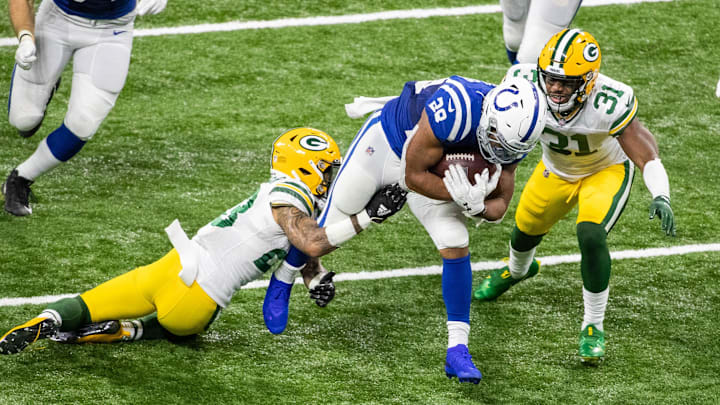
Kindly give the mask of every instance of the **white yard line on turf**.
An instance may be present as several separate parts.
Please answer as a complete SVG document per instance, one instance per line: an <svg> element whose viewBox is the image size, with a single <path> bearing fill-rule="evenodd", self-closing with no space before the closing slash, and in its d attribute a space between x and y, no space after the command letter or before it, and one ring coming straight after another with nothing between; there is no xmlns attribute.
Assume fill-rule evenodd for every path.
<svg viewBox="0 0 720 405"><path fill-rule="evenodd" d="M325 16L302 18L287 18L264 21L236 21L221 23L147 29L139 29L134 31L134 37L191 34L245 30L307 26L314 26L363 23L372 21L402 19L416 19L433 17L456 16L497 13L501 11L500 5L481 5L473 6L450 8L417 9L388 11L364 14L357 14L334 16ZM645 3L670 2L674 0L586 0L582 3L582 7L587 7L611 5ZM15 37L9 38L0 38L0 46L12 46L18 43Z"/></svg>
<svg viewBox="0 0 720 405"><path fill-rule="evenodd" d="M695 253L716 252L720 251L720 242L711 244L702 244L620 251L611 252L611 258L617 260L647 258L680 255ZM344 273L336 275L334 279L337 282L344 281L371 280L412 276L438 275L442 273L442 266L427 266L429 267L410 268L380 271L365 271L354 273ZM38 305L56 301L62 298L71 297L78 294L61 294L63 295L8 298L0 298L0 307L34 304ZM581 261L579 254L540 257L536 258L545 266L549 266L568 263L577 263ZM506 265L501 261L489 261L485 262L477 262L472 264L473 271L489 270L500 268ZM246 289L267 288L269 280L256 280L241 288ZM302 278L297 278L295 284L302 283Z"/></svg>

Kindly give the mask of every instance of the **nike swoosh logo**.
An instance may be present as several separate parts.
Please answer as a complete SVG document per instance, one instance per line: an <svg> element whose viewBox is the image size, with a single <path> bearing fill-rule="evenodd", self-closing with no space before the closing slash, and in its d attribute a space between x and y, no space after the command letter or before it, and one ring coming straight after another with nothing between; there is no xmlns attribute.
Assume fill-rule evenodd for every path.
<svg viewBox="0 0 720 405"><path fill-rule="evenodd" d="M118 35L126 32L128 31L123 30L117 31L119 30L114 30L113 33L113 35Z"/></svg>

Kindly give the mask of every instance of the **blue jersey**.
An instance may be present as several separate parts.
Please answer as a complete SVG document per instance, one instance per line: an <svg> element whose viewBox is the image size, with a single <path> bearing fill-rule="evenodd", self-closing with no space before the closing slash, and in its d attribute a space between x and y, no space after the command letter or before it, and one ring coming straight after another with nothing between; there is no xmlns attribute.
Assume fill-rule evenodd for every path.
<svg viewBox="0 0 720 405"><path fill-rule="evenodd" d="M95 20L107 20L119 18L129 13L135 9L136 5L136 0L54 0L55 4L65 13Z"/></svg>
<svg viewBox="0 0 720 405"><path fill-rule="evenodd" d="M400 158L407 135L418 123L424 110L429 118L429 122L434 134L446 149L459 148L473 148L479 150L477 131L481 116L484 97L496 86L484 82L457 76L452 76L448 78L432 81L407 82L400 96L386 103L382 110L380 120L388 141L396 155Z"/></svg>

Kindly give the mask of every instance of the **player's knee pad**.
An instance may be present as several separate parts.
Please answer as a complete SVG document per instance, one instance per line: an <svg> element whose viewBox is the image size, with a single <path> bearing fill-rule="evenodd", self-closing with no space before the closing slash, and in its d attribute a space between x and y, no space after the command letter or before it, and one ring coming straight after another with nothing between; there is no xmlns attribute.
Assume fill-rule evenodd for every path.
<svg viewBox="0 0 720 405"><path fill-rule="evenodd" d="M534 21L535 15L542 21L555 25L558 28L556 32L564 28L568 27L574 18L580 6L581 0L568 0L560 4L562 2L548 1L533 1L528 14L531 21Z"/></svg>
<svg viewBox="0 0 720 405"><path fill-rule="evenodd" d="M467 230L466 219L457 205L453 202L443 202L430 199L416 193L409 193L407 199L408 205L413 213L424 227L433 241L438 250L452 248L463 248L469 246L469 234Z"/></svg>
<svg viewBox="0 0 720 405"><path fill-rule="evenodd" d="M347 168L343 168L341 174L342 180L336 179L332 187L328 200L328 204L324 212L318 222L322 225L327 225L336 223L352 215L361 211L380 187L377 180L363 171L362 168L348 166Z"/></svg>
<svg viewBox="0 0 720 405"><path fill-rule="evenodd" d="M529 5L529 0L501 0L501 5L503 13L503 38L507 49L516 53L520 47L525 29L527 13Z"/></svg>
<svg viewBox="0 0 720 405"><path fill-rule="evenodd" d="M65 119L65 125L77 136L84 141L90 140L113 107L118 94L109 92L101 89L94 86L89 76L84 74L75 74L73 77L72 90L67 113Z"/></svg>
<svg viewBox="0 0 720 405"><path fill-rule="evenodd" d="M603 256L607 255L607 234L604 227L600 224L589 222L581 222L577 224L577 237L581 252L584 256L591 257Z"/></svg>
<svg viewBox="0 0 720 405"><path fill-rule="evenodd" d="M8 102L8 118L10 125L21 131L28 131L36 127L43 120L45 109L46 100L49 96L40 85L30 83L14 75L10 91Z"/></svg>
<svg viewBox="0 0 720 405"><path fill-rule="evenodd" d="M529 9L530 5L530 0L500 0L500 5L504 16L512 21L524 21Z"/></svg>
<svg viewBox="0 0 720 405"><path fill-rule="evenodd" d="M521 252L525 252L530 250L539 245L544 235L545 234L537 235L530 235L522 231L516 226L513 229L511 236L511 247L516 250Z"/></svg>
<svg viewBox="0 0 720 405"><path fill-rule="evenodd" d="M29 131L38 126L44 117L44 112L41 110L32 109L28 111L24 109L13 106L8 113L9 124L20 131ZM19 111L24 110L26 111Z"/></svg>

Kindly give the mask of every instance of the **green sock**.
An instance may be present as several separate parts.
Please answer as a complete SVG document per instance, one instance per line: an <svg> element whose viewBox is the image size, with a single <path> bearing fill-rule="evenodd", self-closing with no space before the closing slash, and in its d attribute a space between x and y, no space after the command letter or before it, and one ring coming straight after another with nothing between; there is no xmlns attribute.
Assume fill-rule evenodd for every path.
<svg viewBox="0 0 720 405"><path fill-rule="evenodd" d="M168 332L160 324L157 318L157 313L153 313L139 319L142 323L143 331L142 335L140 338L141 340L162 339L166 338Z"/></svg>
<svg viewBox="0 0 720 405"><path fill-rule="evenodd" d="M80 296L69 298L65 298L48 305L47 309L55 311L60 315L62 322L60 330L63 331L72 331L77 329L81 326L85 324L91 323L91 318L89 310L87 306Z"/></svg>
<svg viewBox="0 0 720 405"><path fill-rule="evenodd" d="M517 251L523 252L528 251L534 248L539 245L544 235L533 236L526 234L518 229L516 224L513 229L511 236L511 242L510 240L511 247Z"/></svg>
<svg viewBox="0 0 720 405"><path fill-rule="evenodd" d="M608 287L611 271L611 261L609 251L606 240L607 235L602 225L589 222L582 222L577 225L577 236L581 252L581 272L584 288L590 292L597 293L604 291Z"/></svg>

